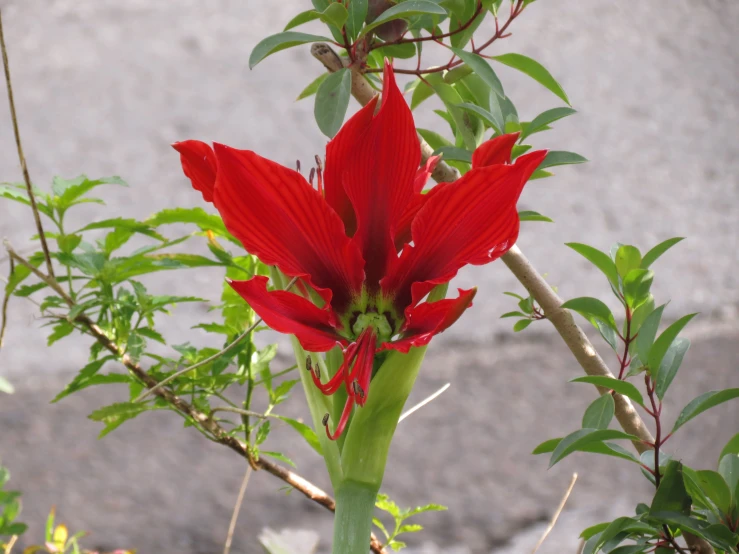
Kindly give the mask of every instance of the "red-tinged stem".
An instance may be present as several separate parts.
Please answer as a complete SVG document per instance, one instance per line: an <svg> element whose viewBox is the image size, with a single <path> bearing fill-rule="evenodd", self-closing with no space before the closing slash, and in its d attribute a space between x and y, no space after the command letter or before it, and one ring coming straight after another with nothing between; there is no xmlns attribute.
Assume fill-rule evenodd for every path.
<svg viewBox="0 0 739 554"><path fill-rule="evenodd" d="M391 45L418 43L429 41L438 41L447 38L459 33L463 32L470 27L483 10L483 6L481 1L478 1L476 9L471 18L462 25L453 31L439 35L433 34L429 36L406 39L401 37L392 41L381 43L370 47L370 51L374 49Z"/></svg>
<svg viewBox="0 0 739 554"><path fill-rule="evenodd" d="M624 343L624 349L623 356L619 356L620 368L618 376L618 380L622 380L624 375L625 369L630 365L629 352L629 348L633 339L631 336L631 327L632 313L629 307L626 305L626 331L625 335L622 339Z"/></svg>
<svg viewBox="0 0 739 554"><path fill-rule="evenodd" d="M510 24L518 17L523 10L523 0L517 0L516 6L512 10L508 19L502 27L498 27L498 22L496 17L496 32L491 38L480 46L473 49L472 52L479 55L494 42L501 38L505 38L511 34L504 34ZM394 74L405 74L414 75L419 77L423 75L447 71L463 63L461 59L439 67L420 69L408 69L394 68ZM365 70L365 73L377 73L383 70L380 68L370 68ZM437 40L444 35L436 35L438 36L420 37L425 40ZM386 45L388 43L383 43L382 46ZM417 43L417 40L412 41Z"/></svg>

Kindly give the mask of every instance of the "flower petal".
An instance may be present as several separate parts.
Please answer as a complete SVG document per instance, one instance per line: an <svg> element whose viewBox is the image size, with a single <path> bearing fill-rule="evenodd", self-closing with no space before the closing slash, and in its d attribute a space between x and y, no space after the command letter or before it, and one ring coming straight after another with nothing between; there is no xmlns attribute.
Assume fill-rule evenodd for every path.
<svg viewBox="0 0 739 554"><path fill-rule="evenodd" d="M230 232L239 239L247 250L267 265L277 265L286 275L304 277L327 302L331 301L333 308L340 312L361 289L363 277L363 261L359 250L344 233L343 225L339 217L326 203L318 192L309 185L299 173L259 156L251 151L233 149L216 143L215 149L218 165L214 202Z"/></svg>
<svg viewBox="0 0 739 554"><path fill-rule="evenodd" d="M426 302L414 307L406 308L406 321L402 329L402 338L396 341L383 344L381 349L392 349L406 354L411 347L425 346L437 334L441 333L457 321L464 311L472 305L472 301L476 293L476 289L464 290L458 288L459 296L455 299L446 299L431 303Z"/></svg>
<svg viewBox="0 0 739 554"><path fill-rule="evenodd" d="M449 282L461 267L467 264L481 265L497 259L513 245L518 236L519 224L516 204L525 183L546 155L546 151L538 151L520 157L514 165L495 165L471 170L461 179L442 188L425 202L412 223L413 246L407 245L382 282L383 295L387 298L393 298L397 309L403 310L409 305L415 305L437 284Z"/></svg>
<svg viewBox="0 0 739 554"><path fill-rule="evenodd" d="M411 111L397 86L391 66L387 62L385 67L382 103L378 113L364 130L362 140L357 142L353 160L342 175L344 188L352 204L357 220L357 231L352 240L360 247L365 263L365 279L370 292L379 288L379 280L383 276L388 265L396 256L394 240L397 223L413 194L414 179L420 163L420 148Z"/></svg>
<svg viewBox="0 0 739 554"><path fill-rule="evenodd" d="M346 341L336 331L337 323L335 315L329 308L321 309L306 299L286 291L267 291L268 277L257 276L247 281L228 281L231 286L273 330L287 334L294 334L304 349L311 352L325 352Z"/></svg>
<svg viewBox="0 0 739 554"><path fill-rule="evenodd" d="M473 153L472 158L472 167L476 168L499 164L510 164L511 160L512 150L521 133L512 133L499 136L487 141L479 146Z"/></svg>
<svg viewBox="0 0 739 554"><path fill-rule="evenodd" d="M351 167L355 163L354 156L357 146L364 138L368 127L372 121L379 96L376 95L362 108L344 124L338 133L327 145L324 176L325 197L326 201L337 213L344 223L347 236L353 236L356 231L357 222L352 205L344 189L342 177Z"/></svg>
<svg viewBox="0 0 739 554"><path fill-rule="evenodd" d="M172 144L172 147L179 152L184 174L191 180L193 188L201 192L205 201L209 202L213 202L213 196L216 177L216 157L211 147L207 144L201 141L195 140L187 140Z"/></svg>
<svg viewBox="0 0 739 554"><path fill-rule="evenodd" d="M419 193L421 192L437 165L441 159L441 156L430 156L427 160L417 171L414 181L414 192Z"/></svg>

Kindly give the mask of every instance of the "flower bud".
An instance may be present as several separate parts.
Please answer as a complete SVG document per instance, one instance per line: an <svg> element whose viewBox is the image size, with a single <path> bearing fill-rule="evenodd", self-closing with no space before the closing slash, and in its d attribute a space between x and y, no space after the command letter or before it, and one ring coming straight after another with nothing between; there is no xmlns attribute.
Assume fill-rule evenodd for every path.
<svg viewBox="0 0 739 554"><path fill-rule="evenodd" d="M393 41L398 39L407 31L407 22L401 19L390 21L379 26L374 31L375 35L387 42ZM396 2L389 0L369 0L366 20L366 23L370 23L388 9L396 5Z"/></svg>

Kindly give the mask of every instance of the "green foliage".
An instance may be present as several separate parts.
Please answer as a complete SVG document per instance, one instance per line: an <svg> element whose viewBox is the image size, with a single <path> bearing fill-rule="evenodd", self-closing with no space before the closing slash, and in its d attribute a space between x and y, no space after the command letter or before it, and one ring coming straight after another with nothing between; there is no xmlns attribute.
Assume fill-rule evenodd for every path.
<svg viewBox="0 0 739 554"><path fill-rule="evenodd" d="M500 318L522 318L517 320L513 326L514 332L519 332L524 330L532 323L537 320L545 319L546 317L540 308L535 302L534 298L531 295L525 298L513 292L505 292L504 294L518 300L518 310L504 313Z"/></svg>
<svg viewBox="0 0 739 554"><path fill-rule="evenodd" d="M0 538L5 537L9 538L14 535L21 535L27 530L27 524L17 521L17 519L21 511L21 494L19 491L7 490L5 488L10 478L10 472L0 464Z"/></svg>
<svg viewBox="0 0 739 554"><path fill-rule="evenodd" d="M335 73L330 74L319 86L316 93L315 106L315 119L321 131L331 139L337 133L343 122L349 103L351 88L351 73L349 69L343 69Z"/></svg>
<svg viewBox="0 0 739 554"><path fill-rule="evenodd" d="M393 527L386 527L380 518L374 518L373 523L384 534L386 546L397 552L406 547L406 543L397 539L401 534L420 532L423 528L421 525L413 523L407 523L407 520L422 513L448 510L445 506L434 504L430 504L410 509L411 508L402 509L385 494L378 494L377 498L376 507L386 513L390 515L393 521Z"/></svg>

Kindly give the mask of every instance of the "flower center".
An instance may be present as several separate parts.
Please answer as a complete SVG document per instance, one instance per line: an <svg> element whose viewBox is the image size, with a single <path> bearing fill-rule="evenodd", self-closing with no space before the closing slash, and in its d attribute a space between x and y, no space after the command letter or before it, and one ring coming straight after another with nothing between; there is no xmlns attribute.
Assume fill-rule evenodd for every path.
<svg viewBox="0 0 739 554"><path fill-rule="evenodd" d="M352 326L352 330L357 337L366 329L369 327L373 327L377 336L378 343L389 341L393 335L393 331L392 327L385 316L377 313L360 313Z"/></svg>

